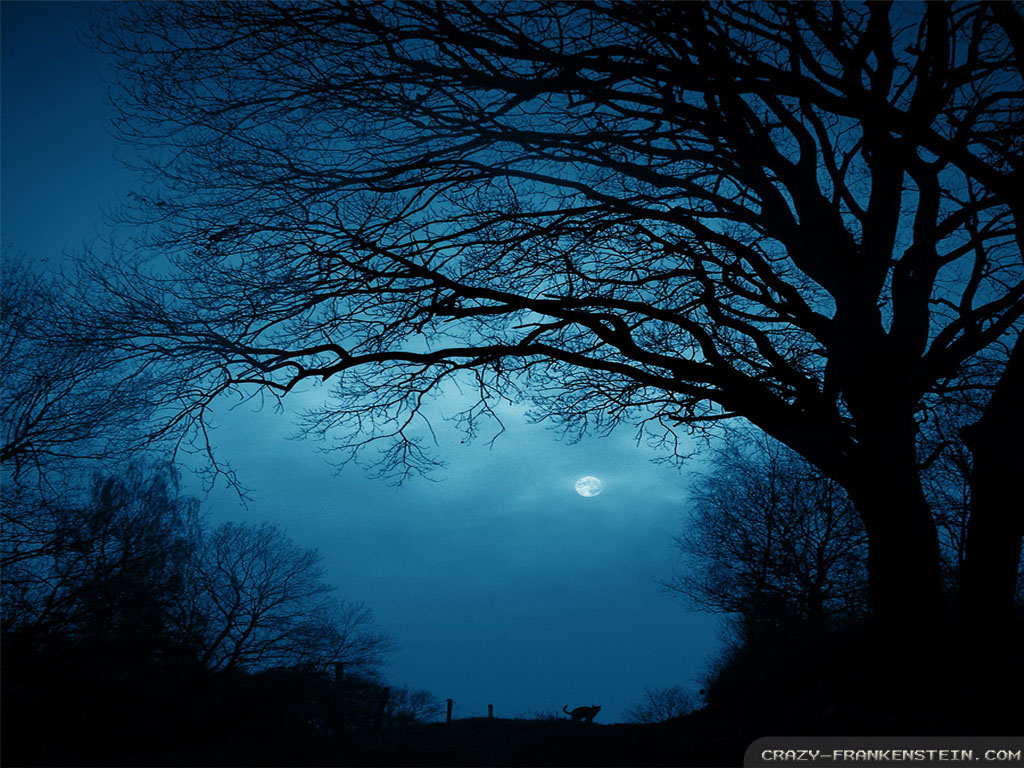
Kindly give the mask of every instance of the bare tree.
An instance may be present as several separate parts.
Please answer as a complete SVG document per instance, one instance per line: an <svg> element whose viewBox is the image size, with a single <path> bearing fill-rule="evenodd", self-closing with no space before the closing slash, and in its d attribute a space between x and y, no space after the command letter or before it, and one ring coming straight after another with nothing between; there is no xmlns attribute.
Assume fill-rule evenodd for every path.
<svg viewBox="0 0 1024 768"><path fill-rule="evenodd" d="M3 581L3 631L6 637L43 644L56 637L157 638L152 622L159 624L169 596L164 581L172 577L168 570L183 566L178 545L195 515L194 502L177 495L177 474L160 460L146 432L152 409L144 368L95 340L71 333L68 317L74 310L69 284L62 276L38 272L5 250L0 288L4 305L0 320L0 499L0 565Z"/></svg>
<svg viewBox="0 0 1024 768"><path fill-rule="evenodd" d="M133 463L118 475L95 475L89 495L75 500L69 494L54 500L38 499L29 514L16 515L19 526L5 524L0 550L3 588L0 614L5 641L34 654L52 642L118 646L155 656L169 651L196 659L205 669L253 671L279 666L300 666L328 671L339 660L358 673L373 677L394 643L375 626L371 610L363 604L333 598L334 587L324 583L318 551L298 547L277 527L227 523L207 532L194 499L180 495L177 474L170 466Z"/></svg>
<svg viewBox="0 0 1024 768"><path fill-rule="evenodd" d="M646 689L643 700L626 708L625 712L626 722L639 723L660 723L689 714L695 709L694 700L690 691L684 686L671 686L666 688L652 689Z"/></svg>
<svg viewBox="0 0 1024 768"><path fill-rule="evenodd" d="M40 276L5 253L2 286L3 312L0 321L0 375L4 381L0 393L0 469L4 482L5 507L17 506L19 494L37 491L41 485L50 497L62 488L71 490L76 476L88 479L101 463L107 471L140 455L147 444L146 426L153 408L146 394L144 369L99 343L69 332L68 316L75 314L69 284L58 276Z"/></svg>
<svg viewBox="0 0 1024 768"><path fill-rule="evenodd" d="M5 526L3 540L3 635L37 651L51 641L120 645L152 653L165 651L171 640L165 632L189 568L200 526L196 501L179 493L177 473L168 466L135 462L118 475L95 475L89 495L74 502L66 498L33 509L32 525Z"/></svg>
<svg viewBox="0 0 1024 768"><path fill-rule="evenodd" d="M433 722L440 719L444 711L441 704L431 692L423 689L411 689L406 686L391 688L385 715L395 725L406 725L412 723Z"/></svg>
<svg viewBox="0 0 1024 768"><path fill-rule="evenodd" d="M697 608L739 616L742 640L754 643L766 628L791 632L806 628L816 631L865 614L867 591L867 539L861 522L843 490L788 449L769 438L731 430L715 451L710 471L698 480L689 498L683 532L675 539L687 570L665 586L687 597Z"/></svg>
<svg viewBox="0 0 1024 768"><path fill-rule="evenodd" d="M343 661L369 673L380 665L383 656L391 647L390 639L375 629L370 610L361 604L341 603L331 597L334 588L323 581L320 553L315 550L298 547L277 526L224 523L207 534L195 559L181 631L197 645L201 663L206 669L247 671L297 665L328 667L335 661Z"/></svg>
<svg viewBox="0 0 1024 768"><path fill-rule="evenodd" d="M428 468L422 403L447 383L461 383L480 396L458 418L474 434L500 397L532 399L536 415L575 431L604 430L625 421L672 446L676 430L739 415L797 452L845 489L862 519L870 542L871 603L882 637L914 651L930 638L942 612L939 536L921 478L920 430L954 392L976 392L984 404L980 418L963 433L972 458L971 514L964 563L967 617L1009 621L1024 513L1001 500L1021 498L1024 287L1020 222L1022 80L1018 6L986 3L873 4L311 4L225 2L118 5L96 31L121 68L119 129L153 182L132 213L148 234L133 252L160 255L159 267L100 272L104 312L82 319L89 333L181 380L178 414L198 420L209 402L225 392L285 394L309 382L333 381L335 400L308 418L309 431L332 438L343 455L379 443L385 468Z"/></svg>

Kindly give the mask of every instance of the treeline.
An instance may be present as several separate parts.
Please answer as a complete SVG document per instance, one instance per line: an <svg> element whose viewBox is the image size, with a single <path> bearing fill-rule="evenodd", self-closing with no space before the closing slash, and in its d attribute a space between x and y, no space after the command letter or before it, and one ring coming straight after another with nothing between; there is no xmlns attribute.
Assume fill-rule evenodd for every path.
<svg viewBox="0 0 1024 768"><path fill-rule="evenodd" d="M387 687L379 672L392 641L377 629L367 606L335 599L315 550L299 547L274 525L226 522L211 528L194 500L180 495L174 471L164 466L134 464L119 476L96 475L87 497L78 504L38 502L35 508L5 508L3 551L3 764L249 764L334 763L371 746L386 728L437 716L437 703L428 692Z"/></svg>
<svg viewBox="0 0 1024 768"><path fill-rule="evenodd" d="M720 734L806 733L907 731L965 733L1001 725L1010 728L1024 715L1020 702L1000 699L964 704L964 697L938 697L944 687L972 692L977 684L972 659L963 655L959 633L985 631L955 625L955 609L960 592L970 511L969 460L961 444L947 438L961 426L951 421L925 437L926 458L923 476L939 532L943 585L950 613L936 640L945 650L923 686L905 686L903 697L877 695L882 690L876 653L879 630L871 611L868 534L847 493L801 457L767 436L740 428L724 429L712 445L708 471L693 481L683 531L674 539L683 568L663 586L694 608L724 615L725 646L706 673L703 690L706 707L697 715L703 724ZM1018 569L1016 611L1018 625L1024 625L1024 559ZM1008 680L1024 676L1024 661L1018 652L1005 670Z"/></svg>
<svg viewBox="0 0 1024 768"><path fill-rule="evenodd" d="M337 761L349 750L363 748L385 728L437 715L437 706L429 693L387 688L379 669L393 642L376 627L366 606L336 599L323 577L319 552L295 545L280 528L265 524L224 523L212 528L200 513L198 502L179 493L175 472L166 466L134 464L119 476L98 475L81 503L38 501L36 508L5 509L3 630L4 764L141 764L224 763L247 764Z"/></svg>
<svg viewBox="0 0 1024 768"><path fill-rule="evenodd" d="M61 320L69 311L60 279L43 277L5 257L0 341L3 373L0 511L2 515L0 638L2 642L3 764L12 765L336 764L370 749L388 729L437 716L440 708L429 692L388 687L381 666L394 645L364 604L338 599L325 579L319 552L299 546L274 525L228 522L212 526L197 500L182 493L178 474L152 425L152 383L130 361L114 360L104 348L62 339Z"/></svg>

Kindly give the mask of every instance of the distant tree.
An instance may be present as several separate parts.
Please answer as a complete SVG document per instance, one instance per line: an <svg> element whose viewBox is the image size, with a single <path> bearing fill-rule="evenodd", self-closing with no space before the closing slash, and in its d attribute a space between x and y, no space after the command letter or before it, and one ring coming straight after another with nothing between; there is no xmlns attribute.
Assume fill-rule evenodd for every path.
<svg viewBox="0 0 1024 768"><path fill-rule="evenodd" d="M867 537L859 517L843 490L790 450L766 436L730 430L713 455L710 471L697 480L689 498L683 532L674 539L684 560L685 571L665 586L686 596L697 608L739 616L742 642L754 641L766 630L791 632L803 627L819 630L864 614L867 607Z"/></svg>
<svg viewBox="0 0 1024 768"><path fill-rule="evenodd" d="M177 474L167 466L135 463L118 476L95 476L88 498L75 504L64 498L61 503L34 509L32 527L5 527L2 546L3 586L2 612L4 637L37 651L51 642L120 646L126 652L158 655L168 648L166 628L191 564L200 524L197 501L179 494Z"/></svg>
<svg viewBox="0 0 1024 768"><path fill-rule="evenodd" d="M26 261L5 250L2 257L0 336L0 519L2 530L0 557L4 583L3 620L5 629L34 627L38 630L66 625L84 605L72 606L74 594L95 604L100 580L111 575L111 569L132 570L140 565L134 558L148 556L137 549L119 564L96 548L114 547L117 528L134 523L140 536L169 531L180 521L175 500L154 498L162 487L176 486L176 478L164 468L149 431L154 402L144 368L97 340L73 333L67 319L75 310L67 278L34 270Z"/></svg>
<svg viewBox="0 0 1024 768"><path fill-rule="evenodd" d="M328 666L338 660L368 671L378 666L391 646L389 638L376 630L370 610L361 604L339 602L330 595L335 589L323 581L320 552L295 545L278 527L267 524L224 523L204 536L192 564L185 606L181 613L181 632L194 642L203 667L212 671L232 670L247 671L301 665Z"/></svg>
<svg viewBox="0 0 1024 768"><path fill-rule="evenodd" d="M385 656L395 650L395 644L392 638L378 628L370 608L363 603L344 600L334 600L325 615L325 642L318 646L316 652L308 654L305 664L331 668L335 662L343 662L346 668L366 677L376 677Z"/></svg>
<svg viewBox="0 0 1024 768"><path fill-rule="evenodd" d="M147 234L130 242L135 258L159 257L150 268L96 269L105 293L96 314L80 313L84 335L101 337L179 385L177 413L199 419L210 401L226 392L286 394L308 382L333 381L337 397L308 420L310 432L336 436L343 456L379 444L383 465L398 472L429 467L422 405L445 383L465 384L479 397L458 418L471 434L491 415L495 398L530 398L537 414L576 432L630 422L673 447L677 431L740 415L805 458L848 492L869 537L870 598L880 637L905 664L925 659L943 612L939 535L921 478L920 431L930 416L941 420L950 395L973 391L984 405L960 437L971 454L971 509L964 554L964 627L985 621L997 638L1007 638L1024 522L1020 468L1024 463L1024 386L1021 119L1024 109L1019 5L1004 3L841 3L379 4L187 2L116 5L97 31L100 44L118 57L120 134L138 150L149 184L131 214Z"/></svg>
<svg viewBox="0 0 1024 768"><path fill-rule="evenodd" d="M34 510L32 527L5 528L2 544L3 599L0 603L4 641L34 654L51 642L130 647L155 657L167 652L194 659L207 671L255 671L276 667L299 666L330 670L335 661L343 661L355 672L372 675L394 644L375 626L370 609L359 603L337 600L324 580L318 551L297 546L275 526L226 523L208 532L198 512L198 502L179 493L177 473L167 466L136 463L117 476L96 476L89 496L76 504L66 501Z"/></svg>
<svg viewBox="0 0 1024 768"><path fill-rule="evenodd" d="M443 707L431 692L423 689L411 689L405 686L391 688L386 713L388 719L392 724L402 725L411 723L432 722L440 719L444 711Z"/></svg>
<svg viewBox="0 0 1024 768"><path fill-rule="evenodd" d="M689 689L684 686L672 686L658 689L646 689L643 700L626 708L625 713L626 722L639 723L659 723L688 714L695 709L693 697Z"/></svg>
<svg viewBox="0 0 1024 768"><path fill-rule="evenodd" d="M338 710L337 690L328 671L336 660L366 677L374 676L392 643L374 624L368 607L330 598L314 550L300 549L273 526L222 526L209 532L195 500L182 494L172 465L139 459L110 474L96 473L85 492L76 480L59 482L65 471L90 464L66 463L59 474L47 472L43 485L25 485L9 497L0 550L0 624L3 697L3 759L5 764L149 764L158 754L177 764L214 764L230 753L232 760L289 762L322 751L328 727ZM211 740L209 720L216 722L217 733Z"/></svg>

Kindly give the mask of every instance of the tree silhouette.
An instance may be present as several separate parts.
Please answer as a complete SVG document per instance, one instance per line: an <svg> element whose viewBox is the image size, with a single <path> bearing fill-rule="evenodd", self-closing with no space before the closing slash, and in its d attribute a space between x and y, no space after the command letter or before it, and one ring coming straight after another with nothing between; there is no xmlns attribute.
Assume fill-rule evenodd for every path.
<svg viewBox="0 0 1024 768"><path fill-rule="evenodd" d="M693 695L685 686L677 685L664 688L655 689L647 688L641 702L628 706L625 712L626 721L634 723L660 723L689 714L695 708Z"/></svg>
<svg viewBox="0 0 1024 768"><path fill-rule="evenodd" d="M711 472L698 480L687 504L689 511L676 543L688 566L683 574L665 585L686 597L698 608L738 616L740 643L756 643L763 638L808 631L817 633L865 615L867 584L867 540L862 525L844 491L790 451L769 438L732 431L715 452Z"/></svg>
<svg viewBox="0 0 1024 768"><path fill-rule="evenodd" d="M372 681L393 644L376 626L366 605L333 599L320 571L318 552L296 546L275 526L225 524L208 531L195 500L180 493L176 474L169 465L135 462L117 475L95 475L89 493L72 504L69 495L18 516L33 523L4 533L0 611L3 646L4 760L14 764L220 764L218 749L247 764L260 760L285 763L322 746L335 722L339 699L330 673L336 660ZM418 713L426 712L428 701L401 699Z"/></svg>
<svg viewBox="0 0 1024 768"><path fill-rule="evenodd" d="M276 526L226 523L208 532L199 514L197 501L179 493L176 473L167 466L136 464L117 476L96 476L88 499L34 510L34 525L5 534L3 544L3 630L6 642L13 640L24 650L37 652L52 641L124 648L154 658L169 651L192 657L205 671L256 671L267 668L297 666L326 671L342 660L354 671L373 676L393 643L375 627L371 610L361 603L337 600L330 595L336 589L323 581L319 551L298 547Z"/></svg>
<svg viewBox="0 0 1024 768"><path fill-rule="evenodd" d="M359 603L339 602L330 595L335 589L323 581L320 552L295 545L278 527L267 524L224 523L206 534L196 548L180 616L179 632L190 639L205 670L254 671L276 667L307 666L328 669L337 661L344 661L357 670L374 672L391 646L390 639L375 629L371 611Z"/></svg>
<svg viewBox="0 0 1024 768"><path fill-rule="evenodd" d="M344 455L376 446L386 472L425 469L435 460L423 448L422 404L448 383L478 395L458 418L470 435L483 428L495 398L529 399L538 415L578 432L629 422L672 447L677 432L739 414L798 453L847 490L869 538L870 599L881 637L916 656L943 614L938 533L921 478L920 431L957 393L975 393L985 405L963 438L971 453L971 510L962 581L968 621L984 616L995 636L1006 635L1022 533L1021 488L1024 352L1019 338L1024 299L1020 220L1022 82L1019 9L1012 4L728 4L222 4L119 5L97 28L99 44L117 56L120 135L135 147L150 185L128 215L146 228L131 248L160 259L96 273L106 292L97 316L81 313L86 329L177 382L177 413L195 420L223 392L286 394L302 384L331 380L335 397L305 425Z"/></svg>
<svg viewBox="0 0 1024 768"><path fill-rule="evenodd" d="M410 689L406 686L392 687L388 696L385 714L389 722L393 725L401 726L413 723L432 722L440 720L444 712L442 705L431 692L423 689Z"/></svg>
<svg viewBox="0 0 1024 768"><path fill-rule="evenodd" d="M165 651L173 643L165 632L192 557L199 526L197 502L179 493L177 473L165 466L134 463L119 476L95 476L88 497L73 504L66 499L34 508L19 518L32 521L16 528L5 527L3 543L3 631L6 638L37 652L51 642L72 642L93 646L120 647L125 654L141 653L149 658Z"/></svg>
<svg viewBox="0 0 1024 768"><path fill-rule="evenodd" d="M69 332L68 316L74 314L69 288L61 277L37 274L6 252L3 259L2 301L4 310L0 322L0 375L4 381L0 394L0 469L3 479L5 507L23 503L14 497L44 487L50 496L60 487L70 488L75 475L88 479L101 462L107 470L138 456L146 445L146 425L153 411L144 386L144 370L95 340Z"/></svg>

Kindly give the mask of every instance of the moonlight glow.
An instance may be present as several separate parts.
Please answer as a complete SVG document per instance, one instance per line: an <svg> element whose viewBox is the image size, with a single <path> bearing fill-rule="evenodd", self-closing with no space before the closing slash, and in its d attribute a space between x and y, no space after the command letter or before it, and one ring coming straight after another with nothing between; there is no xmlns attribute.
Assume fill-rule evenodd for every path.
<svg viewBox="0 0 1024 768"><path fill-rule="evenodd" d="M585 476L576 481L575 486L576 492L582 496L587 497L591 497L596 496L602 492L602 483L598 478L591 476Z"/></svg>

